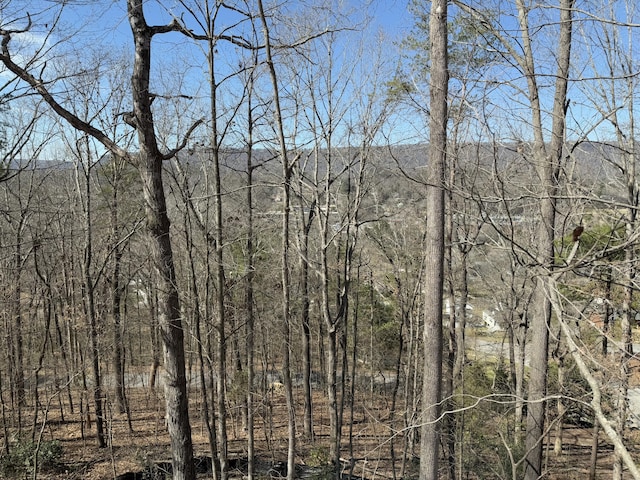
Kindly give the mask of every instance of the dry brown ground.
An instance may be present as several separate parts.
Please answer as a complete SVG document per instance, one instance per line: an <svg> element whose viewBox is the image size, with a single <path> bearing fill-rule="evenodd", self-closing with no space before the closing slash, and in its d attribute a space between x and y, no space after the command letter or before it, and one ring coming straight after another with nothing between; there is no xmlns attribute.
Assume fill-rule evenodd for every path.
<svg viewBox="0 0 640 480"><path fill-rule="evenodd" d="M130 471L138 471L153 462L169 460L169 443L164 424L163 400L159 389L154 392L147 389L137 388L129 391L133 431L128 428L127 416L107 408L107 430L109 438L109 448L97 449L95 438L95 426L82 423L78 411L73 414L65 412L65 421L61 420L59 405L53 402L47 414L47 420L43 438L60 440L63 448L64 471L38 475L42 479L81 479L92 480L113 479L115 475ZM354 440L355 474L363 477L387 479L393 478L391 471L389 439L392 435L387 423L389 404L380 398L376 399L366 396L354 412L353 435ZM555 472L547 478L555 480L587 479L592 434L590 429L569 428L564 431L565 444L562 455L557 456L552 452L553 437L546 458L550 471ZM272 408L274 422L270 425L262 414L255 415L258 456L265 459L284 460L286 456L286 420L284 398L276 393L270 397L265 405ZM319 445L326 444L328 416L325 394L315 392L316 447L299 435L298 462L307 465L325 453ZM202 405L194 392L191 411L193 439L196 455L209 455L206 430L202 421ZM232 457L246 457L246 435L232 408L229 423L230 453ZM610 475L612 449L603 436L600 445L598 478L604 478ZM636 440L629 443L634 446L640 444L640 434ZM399 441L395 446L396 452L401 452ZM349 457L348 449L344 450L343 457ZM43 421L43 412L39 413L39 422ZM349 426L345 426L345 439L348 434ZM4 444L4 439L0 435L0 444Z"/></svg>
<svg viewBox="0 0 640 480"><path fill-rule="evenodd" d="M164 422L164 405L161 388L154 391L144 388L134 388L129 391L132 431L126 415L115 412L107 399L106 426L109 440L107 448L101 449L97 448L94 424L82 420L77 408L72 415L65 404L64 422L61 417L60 405L54 402L47 411L43 440L59 440L63 448L63 462L65 471L37 475L42 479L85 479L90 480L113 479L115 475L130 471L138 471L155 462L170 460L169 441ZM375 406L366 401L354 413L353 432L356 463L354 473L361 476L385 478L388 465L390 431L384 422L388 415L388 402L381 401ZM276 392L265 398L259 412L254 416L257 455L262 459L275 461L286 460L287 445L286 440L287 425L286 421L285 398ZM315 392L315 446L304 439L302 435L298 436L298 464L310 464L326 456L326 450L321 447L328 438L328 415L324 393ZM210 455L207 432L202 419L202 405L197 391L192 394L191 408L192 436L196 455ZM240 420L232 408L228 420L230 458L246 458L246 435ZM40 411L38 423L42 424L45 415ZM5 444L0 431L0 445ZM33 413L28 411L27 416L32 418ZM297 406L302 412L302 403ZM350 418L348 411L345 418ZM303 431L300 424L298 430Z"/></svg>

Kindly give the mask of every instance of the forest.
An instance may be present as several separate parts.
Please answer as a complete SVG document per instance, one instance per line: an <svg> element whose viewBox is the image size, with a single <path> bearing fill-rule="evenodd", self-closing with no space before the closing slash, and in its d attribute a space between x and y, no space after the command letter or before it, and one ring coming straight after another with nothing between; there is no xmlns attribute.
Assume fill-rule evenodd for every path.
<svg viewBox="0 0 640 480"><path fill-rule="evenodd" d="M640 393L638 267L640 188L635 149L635 92L640 86L640 7L634 0L468 0L339 1L201 0L0 0L0 478L45 479L387 479L640 479Z"/></svg>

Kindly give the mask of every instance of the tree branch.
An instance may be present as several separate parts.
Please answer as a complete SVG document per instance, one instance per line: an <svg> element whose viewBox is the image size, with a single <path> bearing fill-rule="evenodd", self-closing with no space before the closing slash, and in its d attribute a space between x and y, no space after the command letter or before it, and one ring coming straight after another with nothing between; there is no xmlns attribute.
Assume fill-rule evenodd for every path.
<svg viewBox="0 0 640 480"><path fill-rule="evenodd" d="M54 111L68 122L73 127L91 136L100 142L111 152L116 155L129 158L128 152L119 146L108 137L105 133L88 123L82 120L64 107L58 102L44 85L43 81L38 79L14 62L11 57L8 47L12 33L19 33L28 30L4 30L0 29L0 35L2 35L0 60L6 67L10 71L33 88ZM29 25L32 23L29 19Z"/></svg>
<svg viewBox="0 0 640 480"><path fill-rule="evenodd" d="M553 277L551 280L551 290L549 293L551 297L551 303L567 342L572 356L582 376L588 383L592 392L592 397L591 406L598 421L609 439L618 451L622 460L635 480L640 480L640 471L634 461L624 443L603 412L601 402L601 392L600 387L596 379L592 374L584 360L580 351L573 337L573 333L564 320L563 313L558 296L557 286Z"/></svg>
<svg viewBox="0 0 640 480"><path fill-rule="evenodd" d="M191 135L196 128L204 122L203 118L196 120L186 133L181 143L175 148L163 155L163 160L167 160L172 158L180 151L185 148L188 141Z"/></svg>

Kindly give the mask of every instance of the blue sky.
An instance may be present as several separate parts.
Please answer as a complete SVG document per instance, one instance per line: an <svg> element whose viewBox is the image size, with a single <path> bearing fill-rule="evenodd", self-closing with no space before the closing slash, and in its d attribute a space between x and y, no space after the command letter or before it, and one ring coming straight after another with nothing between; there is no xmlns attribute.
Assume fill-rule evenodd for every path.
<svg viewBox="0 0 640 480"><path fill-rule="evenodd" d="M24 65L31 53L45 44L45 50L41 52L41 60L46 60L48 66L43 72L43 79L55 77L60 69L82 68L84 58L111 56L131 60L132 45L125 0L84 0L72 1L63 9L55 35L47 36L54 22L54 17L59 11L59 4L51 0L13 1L14 11L5 10L0 13L6 25L6 18L18 18L15 28L26 25L26 11L31 14L33 25L28 34L16 35L11 44L14 60ZM192 41L177 33L155 36L152 54L156 67L152 74L154 93L164 94L170 92L188 95L202 100L200 105L191 104L183 111L174 113L182 118L184 113L193 117L201 116L209 95L202 76L205 71L202 51ZM354 63L361 60L362 51L356 51L355 46L362 35L362 31L351 31L352 27L364 28L372 40L381 32L385 33L387 45L385 55L394 56L395 44L412 26L411 16L407 10L407 0L383 0L364 2L348 0L340 5L349 16L340 18L341 27L348 27L341 36L343 53L338 62ZM175 0L148 1L144 4L148 24L154 25L170 23L172 15L179 16L184 13L183 7ZM219 78L238 67L239 56L244 53L221 41L216 61ZM221 16L217 23L217 31L234 22L234 18ZM310 26L317 31L328 25L319 20L314 26L314 18L306 18ZM127 67L113 63L105 63L102 68L123 69L123 75L128 76ZM228 104L233 104L233 96L240 88L229 86ZM189 28L195 26L192 18L187 13L183 17ZM293 14L302 3L292 1L288 4ZM331 16L337 11L318 10L319 15ZM186 73L185 78L177 78L172 72ZM319 2L310 0L308 5L317 6ZM45 63L39 61L36 70ZM266 82L265 93L270 88ZM7 78L5 73L0 78Z"/></svg>
<svg viewBox="0 0 640 480"><path fill-rule="evenodd" d="M96 41L106 40L115 43L126 44L130 39L129 25L126 16L126 4L124 0L98 0L94 1L84 1L74 5L72 1L64 10L63 22L70 27L83 25L83 29L89 37L93 36ZM372 21L370 29L383 29L391 36L399 36L407 32L411 28L412 18L407 9L408 0L386 0L358 1L350 0L342 7L355 17L369 15ZM175 0L145 2L145 14L149 24L164 24L170 22L173 15L179 16L184 13L184 8ZM26 0L27 7L25 11L32 13L39 12L53 4L50 0ZM224 16L219 24L224 25ZM296 1L292 1L290 5L295 5ZM189 22L188 15L184 17Z"/></svg>
<svg viewBox="0 0 640 480"><path fill-rule="evenodd" d="M67 6L61 19L61 29L56 37L47 38L47 45L53 45L60 39L62 52L71 52L73 60L93 50L99 55L103 51L130 59L131 47L131 34L126 15L126 4L124 0L82 0L80 4ZM175 88L181 93L206 98L207 94L202 85L203 65L202 52L190 41L178 34L158 36L155 40L153 54L158 67L156 73L161 82L160 91ZM350 16L341 26L348 27L365 18L371 19L365 30L371 39L380 31L384 31L387 38L383 53L389 58L389 78L393 75L393 60L399 56L394 42L399 40L412 29L413 19L407 8L408 0L380 0L368 2L345 0L340 5ZM7 9L0 12L3 19L19 16L25 24L24 7L33 15L34 24L31 31L12 42L12 49L17 52L23 48L27 51L41 45L52 22L51 15L57 10L51 0L37 0L23 1L13 0L14 13ZM513 88L506 90L502 86L490 105L497 116L493 118L496 128L500 128L500 122L516 131L522 126L522 135L526 136L529 113L524 97ZM583 91L584 84L573 82L571 88L570 134L588 131L600 116L593 108L588 92ZM542 66L538 71L551 75L541 81L550 83L553 73L553 42L543 36L553 36L553 22L541 26L535 33L541 35L536 54ZM149 24L164 24L170 22L172 14L179 15L184 11L176 0L147 0L145 8ZM340 61L355 61L375 50L356 50L356 43L362 32L342 32L344 54ZM220 76L237 67L241 52L221 42L217 62ZM484 81L493 82L497 85L501 82L512 82L516 87L524 85L516 72L505 65L497 66ZM392 126L399 135L412 139L424 140L424 127L421 121L416 121L414 127L406 117ZM583 31L576 31L575 66L583 61L585 42L597 37L587 22L578 24ZM485 6L501 7L507 18L513 18L513 2L490 0ZM581 72L594 76L594 70L602 65L601 58L596 55L596 64ZM540 9L540 17L556 15L554 9ZM178 79L171 72L194 73L185 80ZM545 88L543 101L548 107L552 89ZM322 28L321 21L314 26L314 18L306 18L310 25L318 30ZM218 23L220 29L233 20L222 17ZM56 58L56 50L44 54L44 59ZM293 1L285 4L293 10L302 3ZM26 55L15 54L16 61L27 59ZM599 15L606 13L606 5L602 11L594 12ZM191 26L191 19L185 15L185 21ZM584 9L592 3L578 5ZM309 4L318 5L317 1L309 0ZM333 0L337 6L341 0Z"/></svg>
<svg viewBox="0 0 640 480"><path fill-rule="evenodd" d="M64 8L60 22L62 39L69 44L68 50L83 53L90 48L109 48L111 52L132 52L131 33L127 18L125 0L82 0L77 4L72 3ZM393 49L393 44L409 31L413 22L411 15L407 9L407 0L376 0L364 1L348 0L340 6L349 17L340 19L341 27L349 28L356 23L358 29L364 28L371 36L383 31L388 38L390 48ZM200 57L200 51L179 33L155 36L153 55L157 61L166 62L181 60L188 60L189 56ZM145 13L148 24L159 25L169 23L174 15L183 18L188 27L197 31L197 25L177 0L145 1ZM51 0L32 0L25 2L30 6L26 9L34 16L34 24L29 37L35 46L43 39L51 25L54 10ZM224 14L218 17L216 30L221 31L227 26L236 22L237 18ZM350 36L349 42L361 32L346 32L345 37ZM292 1L288 5L297 6L298 2ZM224 62L224 55L221 51L221 61ZM323 26L317 25L316 29L320 30ZM35 15L44 10L45 14ZM366 18L368 23L361 23ZM318 3L311 0L309 4ZM68 39L63 36L69 34ZM221 44L220 48L226 48Z"/></svg>

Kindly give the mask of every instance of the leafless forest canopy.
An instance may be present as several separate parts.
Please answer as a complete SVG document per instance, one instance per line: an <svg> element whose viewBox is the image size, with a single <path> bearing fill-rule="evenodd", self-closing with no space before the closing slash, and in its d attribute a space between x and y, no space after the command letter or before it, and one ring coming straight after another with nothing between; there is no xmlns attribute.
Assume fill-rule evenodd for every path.
<svg viewBox="0 0 640 480"><path fill-rule="evenodd" d="M543 5L516 0L408 2L410 21L393 39L369 5L355 10L322 2L218 2L179 0L170 9L162 2L34 1L27 14L17 0L0 0L0 433L0 478L175 478L270 478L499 479L639 478L640 381L635 328L639 318L636 271L640 193L636 164L635 103L639 14L635 3L561 0Z"/></svg>

